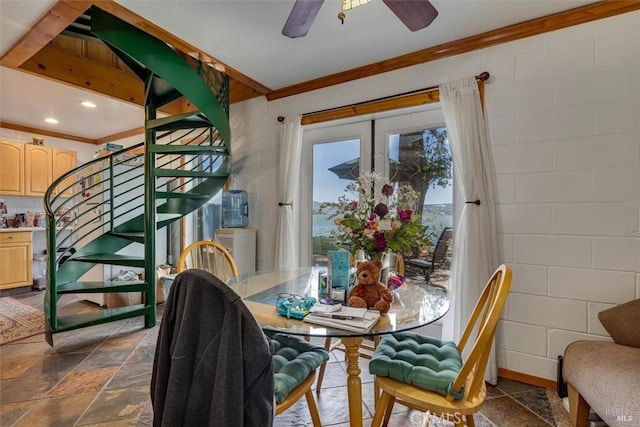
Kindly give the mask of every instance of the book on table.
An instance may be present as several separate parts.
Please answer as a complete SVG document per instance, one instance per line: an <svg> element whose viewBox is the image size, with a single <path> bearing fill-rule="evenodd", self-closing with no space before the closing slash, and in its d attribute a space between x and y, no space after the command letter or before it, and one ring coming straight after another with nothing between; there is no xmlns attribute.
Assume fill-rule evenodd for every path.
<svg viewBox="0 0 640 427"><path fill-rule="evenodd" d="M376 310L369 310L365 308L357 308L345 306L341 306L339 310L329 311L320 307L314 306L311 309L309 314L304 317L305 322L356 332L367 332L375 325L380 317L380 312Z"/></svg>

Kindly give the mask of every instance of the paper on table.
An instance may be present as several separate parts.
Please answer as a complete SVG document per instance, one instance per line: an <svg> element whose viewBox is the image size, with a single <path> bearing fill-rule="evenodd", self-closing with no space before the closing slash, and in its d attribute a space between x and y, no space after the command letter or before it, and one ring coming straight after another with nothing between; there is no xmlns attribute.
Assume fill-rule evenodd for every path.
<svg viewBox="0 0 640 427"><path fill-rule="evenodd" d="M338 310L334 311L315 311L311 310L315 315L333 318L344 319L359 319L364 318L368 310L365 308L359 308L344 306L338 304Z"/></svg>
<svg viewBox="0 0 640 427"><path fill-rule="evenodd" d="M305 322L311 323L357 332L367 332L375 325L380 317L380 311L363 309L356 309L359 310L364 310L364 315L361 317L351 317L345 316L335 317L335 316L342 312L340 311L326 315L320 315L312 313L308 314L304 319Z"/></svg>
<svg viewBox="0 0 640 427"><path fill-rule="evenodd" d="M310 312L318 314L328 313L332 313L341 310L342 306L343 305L337 304L317 304L310 308Z"/></svg>

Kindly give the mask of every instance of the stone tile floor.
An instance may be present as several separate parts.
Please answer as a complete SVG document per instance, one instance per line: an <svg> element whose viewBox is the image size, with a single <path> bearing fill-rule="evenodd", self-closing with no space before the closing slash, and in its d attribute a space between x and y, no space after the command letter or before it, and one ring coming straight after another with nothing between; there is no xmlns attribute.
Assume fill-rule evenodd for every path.
<svg viewBox="0 0 640 427"><path fill-rule="evenodd" d="M54 335L53 349L44 340L43 334L0 346L0 426L107 426L111 427L152 425L153 414L149 394L149 386L158 328L144 329L141 317ZM569 426L568 416L555 390L549 390L501 378L496 386L488 386L488 397L483 408L475 417L477 426L542 426ZM334 350L328 365L322 389L316 396L323 426L348 426L348 420L345 363L343 353ZM275 426L296 426L311 425L305 399L302 400L276 419ZM361 360L364 425L369 425L374 411L372 377L368 372L368 360ZM396 405L389 426L425 426L424 414ZM92 303L66 296L62 300L62 313L74 313L97 309ZM34 291L12 295L30 305L41 308L43 303L43 293ZM448 425L434 420L430 425Z"/></svg>

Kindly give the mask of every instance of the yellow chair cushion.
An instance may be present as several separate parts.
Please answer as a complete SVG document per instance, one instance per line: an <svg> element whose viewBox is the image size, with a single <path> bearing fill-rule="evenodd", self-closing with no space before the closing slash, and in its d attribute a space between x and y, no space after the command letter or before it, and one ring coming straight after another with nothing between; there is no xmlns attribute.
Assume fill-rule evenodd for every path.
<svg viewBox="0 0 640 427"><path fill-rule="evenodd" d="M461 399L464 394L464 388L457 393L452 389L451 385L462 368L462 358L455 343L421 335L413 332L400 332L383 337L374 354L369 366L370 373L379 376L389 377L418 387L444 395L448 394L457 399Z"/></svg>

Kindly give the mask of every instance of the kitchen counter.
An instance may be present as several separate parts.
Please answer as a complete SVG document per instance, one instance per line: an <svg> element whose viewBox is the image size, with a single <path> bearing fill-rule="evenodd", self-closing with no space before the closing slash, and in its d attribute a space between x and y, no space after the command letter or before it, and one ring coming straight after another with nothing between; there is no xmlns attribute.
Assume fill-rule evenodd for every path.
<svg viewBox="0 0 640 427"><path fill-rule="evenodd" d="M4 228L0 229L0 233L5 232L35 232L46 231L46 227L20 227L18 228L12 227L8 228ZM62 228L56 228L59 230Z"/></svg>

